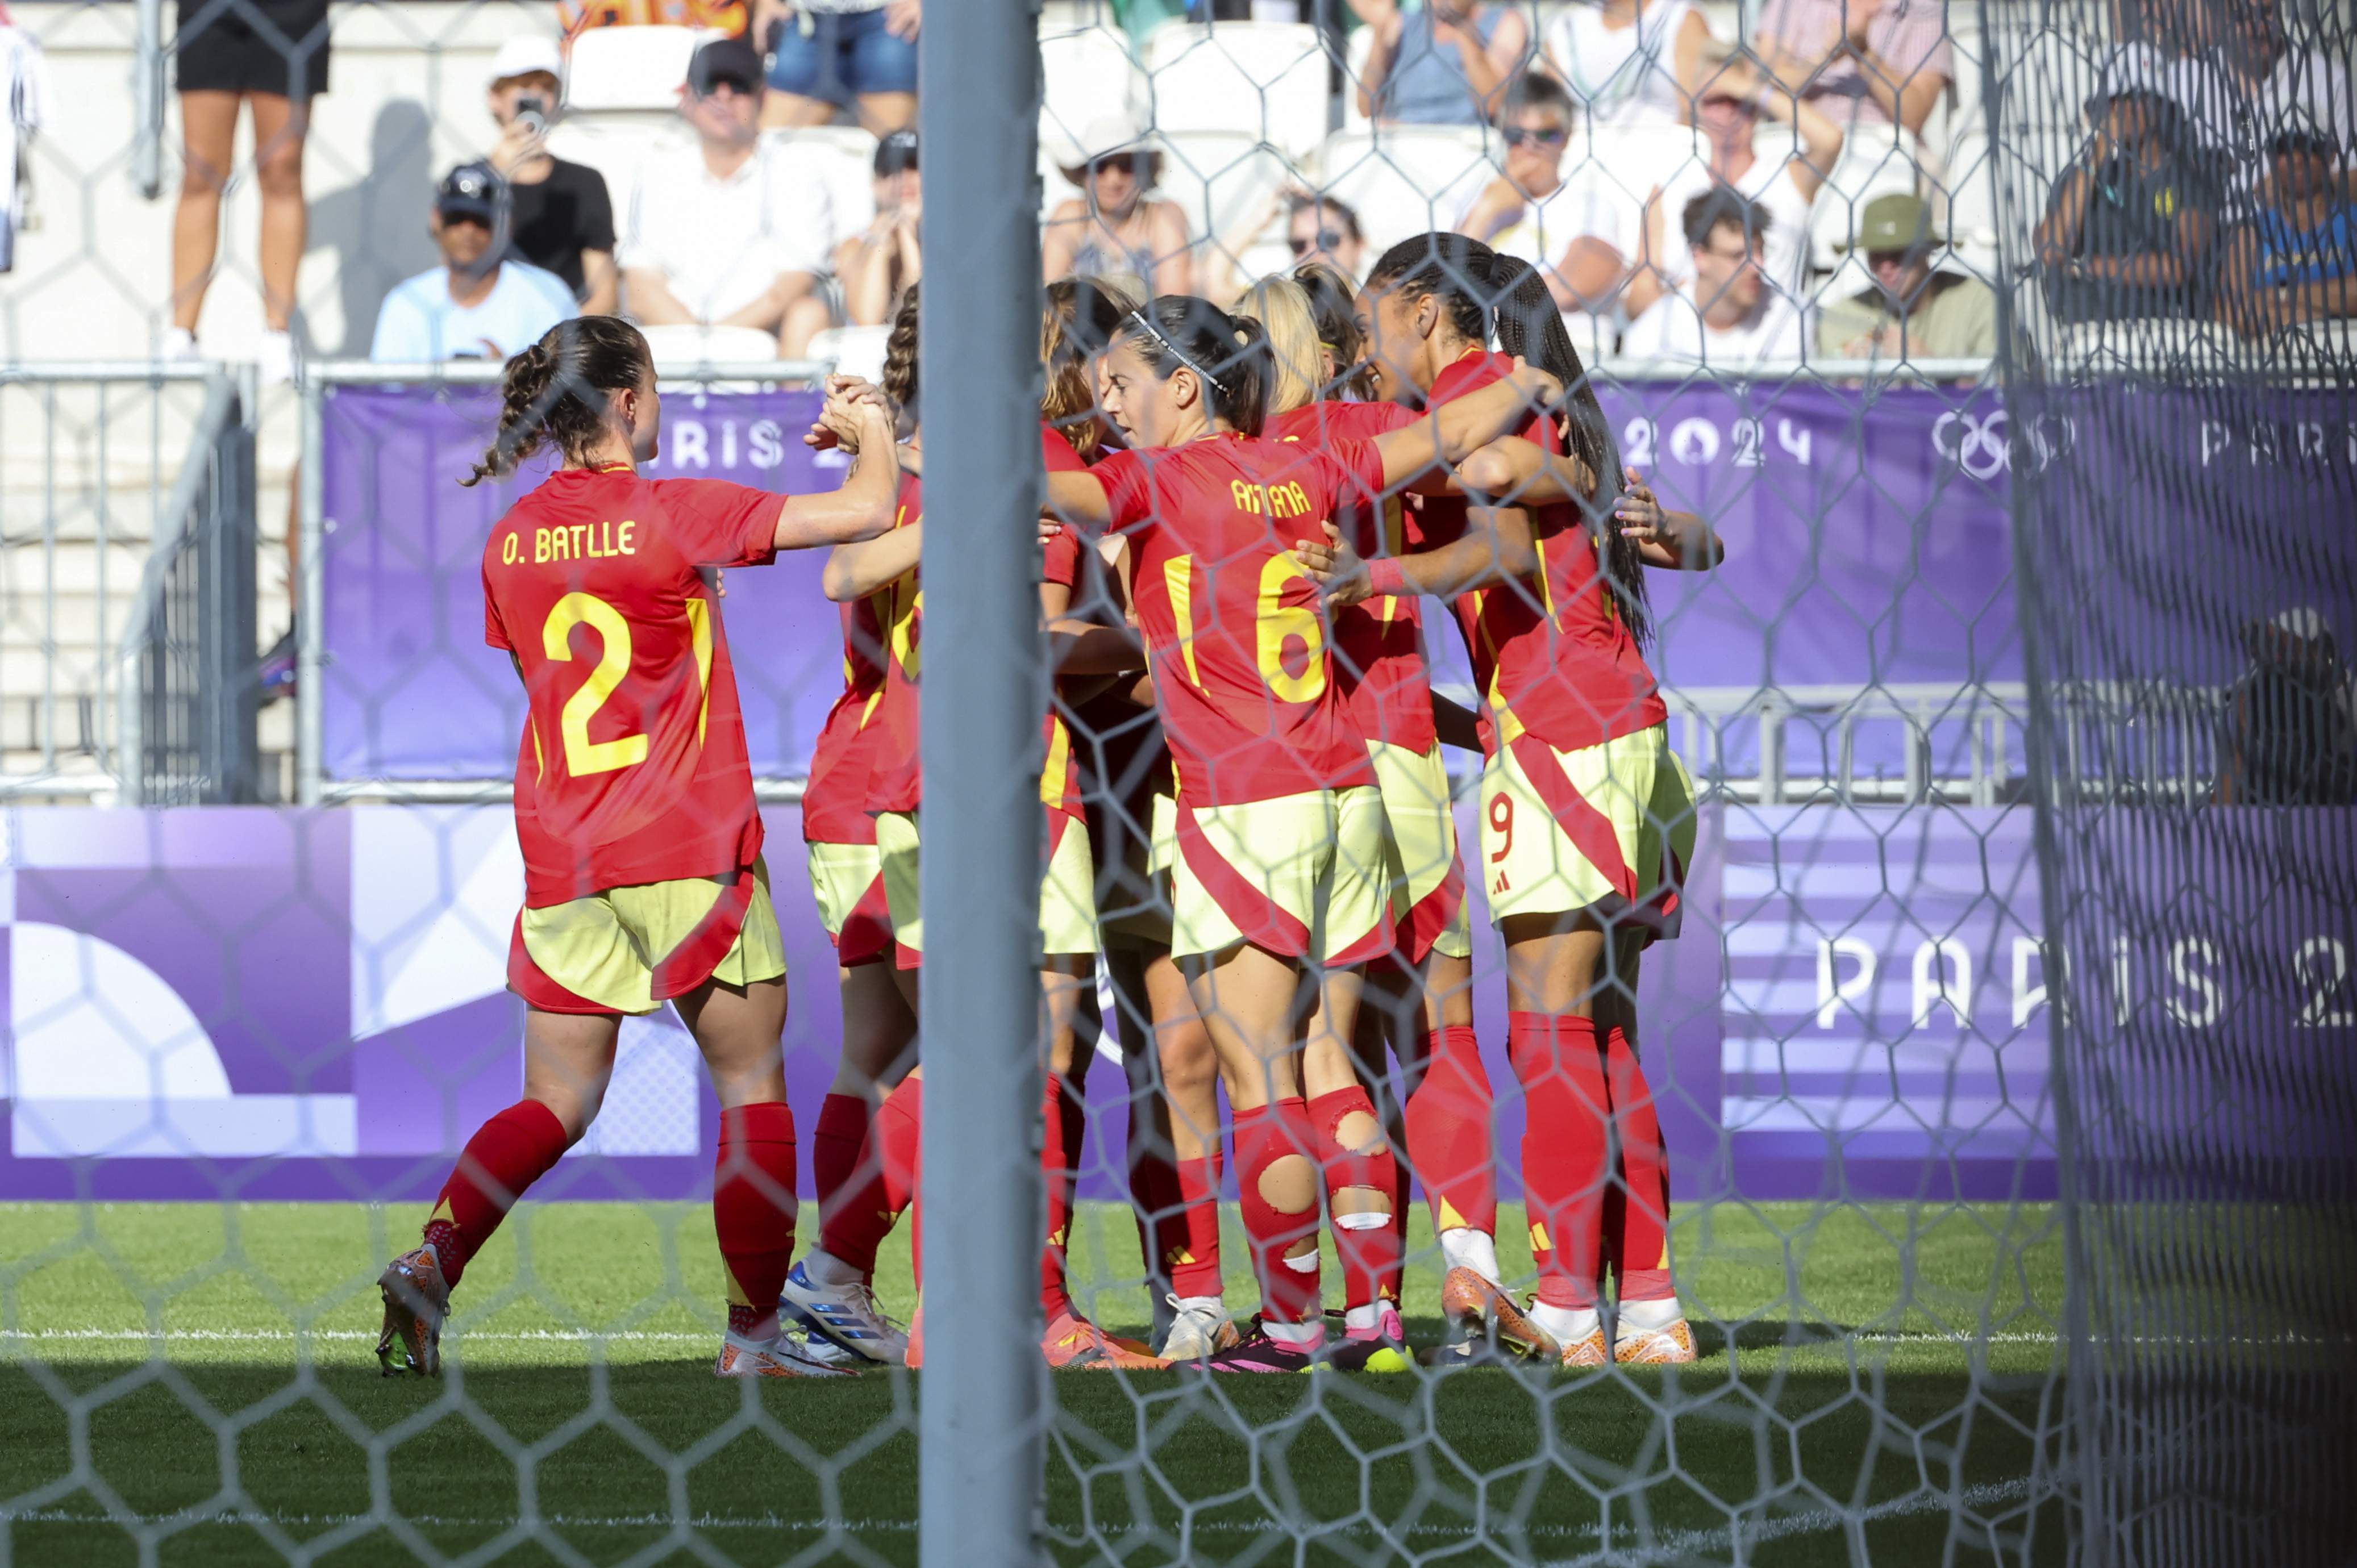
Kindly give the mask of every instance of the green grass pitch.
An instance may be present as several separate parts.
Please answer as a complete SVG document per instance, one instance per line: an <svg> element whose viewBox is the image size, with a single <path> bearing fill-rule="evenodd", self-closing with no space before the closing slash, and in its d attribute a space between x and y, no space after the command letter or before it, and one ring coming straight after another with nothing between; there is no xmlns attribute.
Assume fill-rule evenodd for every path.
<svg viewBox="0 0 2357 1568"><path fill-rule="evenodd" d="M525 1204L467 1273L441 1384L377 1376L375 1271L423 1218L413 1207L0 1205L0 1560L28 1564L137 1563L259 1563L302 1552L339 1568L458 1556L487 1563L914 1561L919 1375L741 1388L713 1379L719 1267L705 1208ZM2033 1483L2033 1463L2060 1420L2061 1239L2047 1207L1776 1204L1684 1209L1674 1231L1683 1294L1703 1327L1705 1359L1689 1369L1576 1376L1496 1369L1369 1377L1212 1380L1197 1373L1059 1375L1047 1487L1052 1551L1064 1563L1524 1561L1975 1562L2060 1559L2061 1512ZM1099 1322L1140 1333L1148 1311L1127 1210L1091 1204L1075 1225L1074 1272ZM1420 1225L1405 1305L1412 1335L1435 1339L1439 1269ZM888 1255L878 1285L892 1308L910 1299L905 1247ZM1501 1224L1505 1267L1528 1269L1513 1211ZM1245 1251L1230 1215L1231 1299L1243 1299Z"/></svg>

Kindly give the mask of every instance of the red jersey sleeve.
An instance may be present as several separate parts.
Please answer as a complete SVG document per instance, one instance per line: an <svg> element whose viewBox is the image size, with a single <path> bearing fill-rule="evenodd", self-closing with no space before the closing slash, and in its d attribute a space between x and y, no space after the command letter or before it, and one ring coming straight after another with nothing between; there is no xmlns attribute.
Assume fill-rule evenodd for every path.
<svg viewBox="0 0 2357 1568"><path fill-rule="evenodd" d="M1378 504L1386 488L1385 467L1382 454L1371 439L1341 439L1329 442L1323 455L1329 470L1329 480L1335 487L1338 506L1372 508Z"/></svg>
<svg viewBox="0 0 2357 1568"><path fill-rule="evenodd" d="M1052 426L1043 424L1041 427L1043 457L1046 469L1049 472L1086 470L1088 465L1071 446L1066 437Z"/></svg>
<svg viewBox="0 0 2357 1568"><path fill-rule="evenodd" d="M1145 460L1135 451L1122 451L1103 458L1092 471L1103 486L1106 496L1111 532L1119 532L1152 517L1154 510L1150 472Z"/></svg>
<svg viewBox="0 0 2357 1568"><path fill-rule="evenodd" d="M1070 588L1075 587L1078 582L1081 553L1083 547L1077 532L1068 523L1046 544L1043 580Z"/></svg>
<svg viewBox="0 0 2357 1568"><path fill-rule="evenodd" d="M506 632L498 612L493 585L487 564L483 574L485 618L484 639L488 646L513 653L514 650L512 641Z"/></svg>
<svg viewBox="0 0 2357 1568"><path fill-rule="evenodd" d="M705 566L738 566L767 564L776 556L775 528L784 496L726 481L701 479L664 479L651 484L665 510L664 527L669 540L693 564Z"/></svg>

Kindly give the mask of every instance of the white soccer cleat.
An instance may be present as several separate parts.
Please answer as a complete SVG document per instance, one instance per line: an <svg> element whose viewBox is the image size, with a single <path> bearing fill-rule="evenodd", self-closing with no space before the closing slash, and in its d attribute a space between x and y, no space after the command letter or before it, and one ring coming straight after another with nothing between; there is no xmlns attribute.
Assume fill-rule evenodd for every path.
<svg viewBox="0 0 2357 1568"><path fill-rule="evenodd" d="M724 1331L723 1342L713 1369L717 1378L843 1378L856 1375L852 1369L823 1363L781 1332L768 1340L758 1340Z"/></svg>
<svg viewBox="0 0 2357 1568"><path fill-rule="evenodd" d="M1162 1359L1177 1363L1203 1361L1240 1342L1241 1329L1224 1312L1205 1305L1189 1305L1185 1299L1173 1294L1165 1298L1177 1313L1157 1353Z"/></svg>
<svg viewBox="0 0 2357 1568"><path fill-rule="evenodd" d="M909 1341L907 1332L882 1313L869 1287L860 1280L843 1286L822 1286L813 1282L802 1262L796 1262L786 1278L780 1303L781 1312L802 1325L813 1341L823 1339L872 1365L905 1365Z"/></svg>

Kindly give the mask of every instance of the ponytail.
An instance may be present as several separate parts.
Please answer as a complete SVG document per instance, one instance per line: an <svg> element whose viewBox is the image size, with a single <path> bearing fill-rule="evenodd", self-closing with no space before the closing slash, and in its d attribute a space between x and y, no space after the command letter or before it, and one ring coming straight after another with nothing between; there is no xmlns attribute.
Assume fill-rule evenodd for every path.
<svg viewBox="0 0 2357 1568"><path fill-rule="evenodd" d="M1588 374L1562 323L1560 310L1535 268L1520 258L1499 255L1484 243L1458 234L1435 232L1401 242L1381 256L1365 285L1369 293L1397 288L1410 297L1437 296L1452 328L1462 338L1521 358L1557 377L1566 388L1562 430L1568 452L1588 468L1594 479L1590 495L1576 499L1598 551L1604 584L1618 614L1641 646L1652 632L1639 546L1620 532L1612 507L1625 478L1618 452Z"/></svg>
<svg viewBox="0 0 2357 1568"><path fill-rule="evenodd" d="M638 328L616 317L599 315L559 322L536 342L508 360L503 372L501 412L492 444L460 485L471 487L489 478L504 478L547 444L554 443L565 456L579 461L605 435L611 392L634 390L642 385L651 369L651 353Z"/></svg>
<svg viewBox="0 0 2357 1568"><path fill-rule="evenodd" d="M911 283L904 289L886 340L883 363L878 385L898 412L899 424L904 435L919 423L920 283Z"/></svg>
<svg viewBox="0 0 2357 1568"><path fill-rule="evenodd" d="M1191 371L1201 385L1211 414L1245 435L1258 436L1265 422L1271 350L1266 331L1255 317L1234 317L1198 296L1162 295L1125 317L1115 340L1131 344L1162 381L1182 369Z"/></svg>

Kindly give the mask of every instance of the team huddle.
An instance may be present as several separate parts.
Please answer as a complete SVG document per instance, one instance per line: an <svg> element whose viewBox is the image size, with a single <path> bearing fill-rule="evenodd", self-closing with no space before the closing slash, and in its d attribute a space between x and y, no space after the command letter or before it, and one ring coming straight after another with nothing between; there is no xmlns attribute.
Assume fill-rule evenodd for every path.
<svg viewBox="0 0 2357 1568"><path fill-rule="evenodd" d="M1718 540L1621 469L1592 390L1538 275L1472 240L1436 232L1394 247L1359 290L1323 267L1262 282L1233 316L1192 296L1132 299L1108 280L1051 283L1043 308L1041 442L1048 496L1033 550L1056 693L1041 716L1046 847L1037 909L1047 1051L1041 1302L1051 1367L1404 1370L1412 1354L1399 1314L1411 1170L1423 1184L1445 1263L1446 1359L1512 1354L1577 1367L1694 1359L1669 1273L1667 1165L1637 1048L1636 976L1643 948L1676 932L1693 802L1647 663L1646 571L1714 566ZM508 364L500 434L469 484L551 446L560 466L496 525L483 554L487 641L510 652L530 699L514 795L528 884L510 949L510 986L527 1003L525 1096L470 1139L414 1249L384 1270L382 1368L434 1374L452 1287L511 1207L588 1128L611 1071L621 1017L674 1004L703 1051L722 1110L713 1208L729 1301L721 1376L830 1376L922 1360L921 1055L959 1042L920 1041L923 446L915 290L900 305L879 384L834 377L809 442L850 455L839 490L789 498L716 481L642 478L660 440L660 405L645 339L617 317L568 321ZM717 571L822 545L844 632L845 684L817 740L802 803L810 878L839 961L843 1058L813 1133L820 1243L795 1261L797 1148L780 1060L786 971L718 597ZM1101 962L1115 993L1132 1082L1128 1169L1145 1259L1166 1299L1150 1344L1100 1330L1074 1302L1065 1266ZM1505 950L1510 1059L1526 1107L1520 1161L1538 1293L1517 1303L1499 1268L1493 1091L1475 1043L1466 889L1442 746L1481 752L1478 874ZM1478 713L1434 693L1419 601L1448 601L1474 668ZM920 1301L905 1329L882 1311L871 1288L879 1245L907 1222ZM1232 1310L1219 1243L1228 1141L1258 1310ZM1320 1231L1330 1230L1345 1310L1328 1328ZM1401 1114L1387 1127L1374 1089L1389 1082Z"/></svg>

